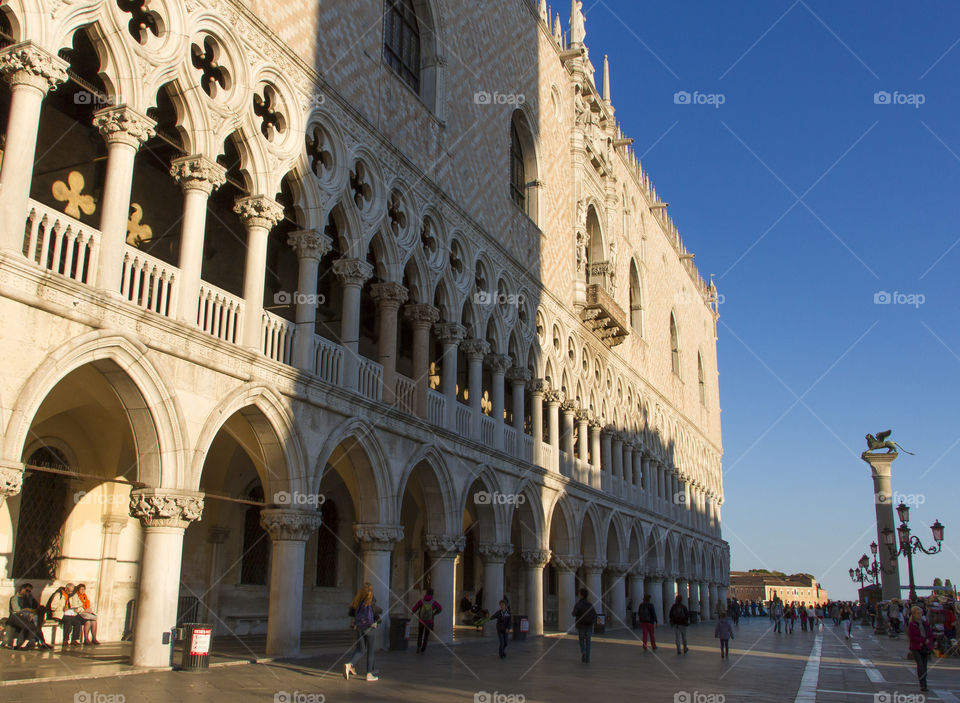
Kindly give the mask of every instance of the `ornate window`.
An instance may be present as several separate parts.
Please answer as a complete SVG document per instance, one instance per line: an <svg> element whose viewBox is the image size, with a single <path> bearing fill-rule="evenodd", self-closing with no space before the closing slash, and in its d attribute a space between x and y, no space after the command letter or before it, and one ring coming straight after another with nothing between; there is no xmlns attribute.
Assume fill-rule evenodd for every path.
<svg viewBox="0 0 960 703"><path fill-rule="evenodd" d="M698 375L699 399L702 406L706 407L706 393L704 371L702 354L698 352Z"/></svg>
<svg viewBox="0 0 960 703"><path fill-rule="evenodd" d="M337 563L339 520L338 511L335 503L331 500L326 500L321 507L322 520L317 542L317 558L316 585L322 587L337 587Z"/></svg>
<svg viewBox="0 0 960 703"><path fill-rule="evenodd" d="M678 329L675 315L671 312L670 319L670 340L671 358L672 370L675 375L680 376L680 354Z"/></svg>
<svg viewBox="0 0 960 703"><path fill-rule="evenodd" d="M511 196L515 204L526 211L526 199L525 186L526 182L524 166L524 157L519 135L516 126L515 122L511 124L511 139L510 160L511 164L510 179L510 186Z"/></svg>
<svg viewBox="0 0 960 703"><path fill-rule="evenodd" d="M412 0L386 0L384 32L384 60L400 77L403 81L419 94L421 85L421 34L416 10Z"/></svg>
<svg viewBox="0 0 960 703"><path fill-rule="evenodd" d="M535 142L529 122L524 113L518 109L513 112L510 128L510 195L514 203L525 212L530 219L537 223L538 219L538 193L539 181Z"/></svg>
<svg viewBox="0 0 960 703"><path fill-rule="evenodd" d="M262 486L258 485L249 491L247 498L260 504L250 506L245 510L244 519L241 564L241 575L240 584L245 585L266 585L270 553L270 539L260 523L261 504L265 501Z"/></svg>
<svg viewBox="0 0 960 703"><path fill-rule="evenodd" d="M630 274L629 300L630 310L630 319L631 325L643 338L643 311L642 290L638 270L635 261L631 261Z"/></svg>

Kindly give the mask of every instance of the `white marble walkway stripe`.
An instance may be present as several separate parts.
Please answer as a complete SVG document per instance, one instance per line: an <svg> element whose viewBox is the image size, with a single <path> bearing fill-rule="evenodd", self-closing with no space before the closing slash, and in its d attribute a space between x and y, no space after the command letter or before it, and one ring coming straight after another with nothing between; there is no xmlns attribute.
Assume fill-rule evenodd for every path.
<svg viewBox="0 0 960 703"><path fill-rule="evenodd" d="M822 635L819 631L814 642L802 677L800 686L796 697L794 703L816 703L816 696L822 648Z"/></svg>
<svg viewBox="0 0 960 703"><path fill-rule="evenodd" d="M945 703L960 703L960 699L952 693L948 691L941 690L935 689L931 689L931 692L935 694L939 699Z"/></svg>
<svg viewBox="0 0 960 703"><path fill-rule="evenodd" d="M858 659L865 669L865 673L872 683L882 683L886 681L880 671L874 667L872 661L863 659L858 657Z"/></svg>

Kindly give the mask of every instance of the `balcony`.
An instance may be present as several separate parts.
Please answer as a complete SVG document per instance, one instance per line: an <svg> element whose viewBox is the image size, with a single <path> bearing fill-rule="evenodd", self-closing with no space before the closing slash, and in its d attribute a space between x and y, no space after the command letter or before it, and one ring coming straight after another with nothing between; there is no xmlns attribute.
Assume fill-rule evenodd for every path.
<svg viewBox="0 0 960 703"><path fill-rule="evenodd" d="M586 301L581 312L581 318L587 327L609 347L615 346L623 342L629 333L629 325L625 312L613 299L600 284L589 284L586 289Z"/></svg>

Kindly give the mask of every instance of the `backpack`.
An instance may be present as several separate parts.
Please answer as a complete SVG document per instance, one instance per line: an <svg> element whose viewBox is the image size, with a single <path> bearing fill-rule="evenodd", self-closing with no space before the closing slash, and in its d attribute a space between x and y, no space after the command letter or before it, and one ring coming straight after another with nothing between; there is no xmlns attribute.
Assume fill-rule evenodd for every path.
<svg viewBox="0 0 960 703"><path fill-rule="evenodd" d="M434 618L434 605L432 600L430 601L423 601L421 606L417 614L420 620L426 622L432 622Z"/></svg>
<svg viewBox="0 0 960 703"><path fill-rule="evenodd" d="M597 615L595 608L585 600L581 601L584 607L576 619L576 626L583 628L591 627L596 623Z"/></svg>

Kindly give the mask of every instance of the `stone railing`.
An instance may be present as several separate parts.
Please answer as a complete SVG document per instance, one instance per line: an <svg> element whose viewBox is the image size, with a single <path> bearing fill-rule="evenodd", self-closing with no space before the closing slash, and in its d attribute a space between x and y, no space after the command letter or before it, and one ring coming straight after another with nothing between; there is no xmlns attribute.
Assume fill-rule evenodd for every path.
<svg viewBox="0 0 960 703"><path fill-rule="evenodd" d="M199 296L197 324L204 331L220 339L234 343L240 338L240 322L242 318L243 300L206 282L201 282Z"/></svg>
<svg viewBox="0 0 960 703"><path fill-rule="evenodd" d="M268 311L264 311L261 324L261 350L264 355L273 360L290 365L294 336L296 329L295 324Z"/></svg>
<svg viewBox="0 0 960 703"><path fill-rule="evenodd" d="M415 414L414 411L414 405L415 385L414 381L400 374L397 374L395 391L397 408L411 415Z"/></svg>
<svg viewBox="0 0 960 703"><path fill-rule="evenodd" d="M428 388L427 399L427 407L428 421L433 424L439 426L445 426L446 422L446 398L442 393Z"/></svg>
<svg viewBox="0 0 960 703"><path fill-rule="evenodd" d="M120 292L124 298L140 307L165 316L170 316L174 309L177 276L179 272L177 268L130 245L124 245L125 249L121 277Z"/></svg>
<svg viewBox="0 0 960 703"><path fill-rule="evenodd" d="M358 392L363 396L375 401L380 401L382 397L382 367L379 363L361 356L358 359L359 372L358 385Z"/></svg>
<svg viewBox="0 0 960 703"><path fill-rule="evenodd" d="M339 345L315 333L314 337L315 355L315 373L322 380L335 385L340 385L342 380L342 370L343 348Z"/></svg>
<svg viewBox="0 0 960 703"><path fill-rule="evenodd" d="M85 284L94 282L101 237L100 231L84 224L73 218L30 199L25 225L23 255L45 269Z"/></svg>

